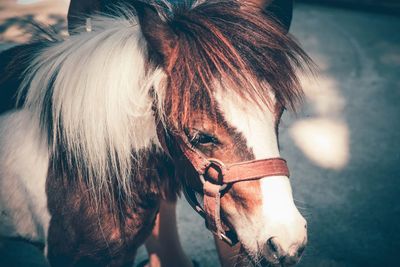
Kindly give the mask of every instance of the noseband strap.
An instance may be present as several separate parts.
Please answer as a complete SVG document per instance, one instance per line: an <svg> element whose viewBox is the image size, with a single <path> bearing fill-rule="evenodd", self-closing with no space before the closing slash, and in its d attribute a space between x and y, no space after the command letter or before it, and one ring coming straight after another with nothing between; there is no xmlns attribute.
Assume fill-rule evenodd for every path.
<svg viewBox="0 0 400 267"><path fill-rule="evenodd" d="M278 176L285 176L289 177L289 171L285 160L281 158L271 158L258 160L247 161L226 165L215 159L206 159L210 163L203 172L199 172L200 179L203 185L204 203L204 208L207 227L221 239L232 245L235 243L232 239L227 240L229 235L226 233L231 230L221 221L220 204L222 194L229 190L230 186L236 183L241 182L258 180L265 177Z"/></svg>
<svg viewBox="0 0 400 267"><path fill-rule="evenodd" d="M278 176L284 176L289 177L289 171L285 160L281 158L272 158L240 162L231 164L225 164L218 159L208 158L203 154L195 149L182 135L174 135L175 146L179 149L199 175L199 179L203 186L203 204L204 208L200 205L193 189L189 186L186 180L183 187L186 199L196 212L200 214L206 221L206 227L222 240L231 245L237 244L237 237L234 231L221 220L221 198L229 189L234 184L240 182L259 180L265 177ZM160 122L157 127L157 131L159 139L165 151L170 152L165 139L165 130Z"/></svg>

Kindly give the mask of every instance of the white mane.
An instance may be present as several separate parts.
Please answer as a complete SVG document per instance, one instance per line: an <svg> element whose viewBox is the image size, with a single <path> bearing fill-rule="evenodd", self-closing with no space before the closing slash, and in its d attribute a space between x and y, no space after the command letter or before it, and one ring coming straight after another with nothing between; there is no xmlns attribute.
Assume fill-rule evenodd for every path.
<svg viewBox="0 0 400 267"><path fill-rule="evenodd" d="M164 76L162 71L153 67L148 63L146 44L135 18L117 18L97 17L92 22L93 31L79 34L45 49L32 63L21 88L28 88L25 106L44 121L42 126L45 134L51 129L49 142L54 150L60 144L65 148L70 162L77 162L78 166L87 176L90 186L100 191L103 186L107 186L111 178L116 176L120 188L129 194L129 180L138 152L148 148L157 141L150 91L153 86L157 86Z"/></svg>

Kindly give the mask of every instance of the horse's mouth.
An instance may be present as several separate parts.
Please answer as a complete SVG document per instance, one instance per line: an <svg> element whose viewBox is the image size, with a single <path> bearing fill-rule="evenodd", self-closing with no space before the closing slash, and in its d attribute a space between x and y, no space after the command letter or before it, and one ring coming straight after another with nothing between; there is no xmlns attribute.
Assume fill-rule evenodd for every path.
<svg viewBox="0 0 400 267"><path fill-rule="evenodd" d="M296 265L298 263L288 264L284 263L283 261L279 259L273 260L269 260L264 257L262 257L262 258L256 261L254 260L251 261L251 265L249 266L260 267L287 267Z"/></svg>
<svg viewBox="0 0 400 267"><path fill-rule="evenodd" d="M279 262L279 260L268 260L264 257L260 257L256 258L249 256L246 252L246 262L245 266L258 267L287 267Z"/></svg>
<svg viewBox="0 0 400 267"><path fill-rule="evenodd" d="M293 260L289 261L284 257L279 258L263 256L255 256L248 252L244 249L242 249L242 256L243 254L242 260L248 264L244 266L261 267L287 267L294 266L299 263L299 260Z"/></svg>

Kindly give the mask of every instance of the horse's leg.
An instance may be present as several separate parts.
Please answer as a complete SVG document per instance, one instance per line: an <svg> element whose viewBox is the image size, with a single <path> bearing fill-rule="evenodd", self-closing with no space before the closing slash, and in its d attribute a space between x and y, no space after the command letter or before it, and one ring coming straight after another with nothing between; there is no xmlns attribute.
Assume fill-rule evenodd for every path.
<svg viewBox="0 0 400 267"><path fill-rule="evenodd" d="M172 266L191 267L192 263L185 254L179 240L176 221L176 202L172 202L164 200L161 201L160 210L152 233L146 242L146 246L149 256L150 261L149 263L149 267L167 266Z"/></svg>

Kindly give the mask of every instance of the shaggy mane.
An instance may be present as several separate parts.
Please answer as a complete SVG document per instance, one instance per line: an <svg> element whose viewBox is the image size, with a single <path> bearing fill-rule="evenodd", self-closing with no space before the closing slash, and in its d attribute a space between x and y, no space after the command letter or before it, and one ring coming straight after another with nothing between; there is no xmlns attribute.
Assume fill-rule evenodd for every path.
<svg viewBox="0 0 400 267"><path fill-rule="evenodd" d="M146 151L158 144L155 128L150 91L165 75L162 71L149 64L146 47L139 25L134 16L127 13L126 17L92 17L93 31L80 33L60 42L48 44L31 63L19 92L22 97L27 89L24 107L30 110L35 118L40 122L43 133L48 139L53 167L59 179L67 179L71 185L84 183L95 200L104 200L108 203L114 199L135 199L137 191L132 178L139 168Z"/></svg>
<svg viewBox="0 0 400 267"><path fill-rule="evenodd" d="M226 90L232 90L241 96L259 105L270 105L270 95L268 91L272 90L277 100L286 108L294 110L297 102L303 98L303 92L296 71L310 64L311 60L291 36L287 35L273 17L269 16L253 6L244 4L239 1L211 1L196 2L190 9L187 4L175 5L169 13L163 15L172 31L177 35L176 55L172 55L173 62L169 62L167 70L170 78L170 85L166 94L173 96L170 103L166 108L168 115L174 117L183 125L188 122L192 112L196 110L207 110L211 112L215 110L214 94L216 89L216 82L221 82Z"/></svg>

